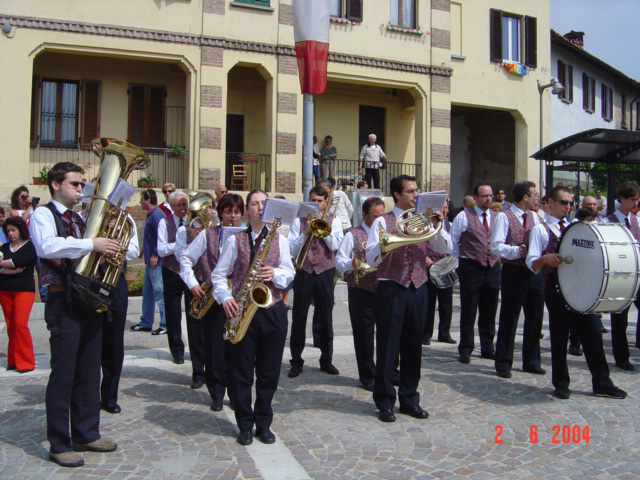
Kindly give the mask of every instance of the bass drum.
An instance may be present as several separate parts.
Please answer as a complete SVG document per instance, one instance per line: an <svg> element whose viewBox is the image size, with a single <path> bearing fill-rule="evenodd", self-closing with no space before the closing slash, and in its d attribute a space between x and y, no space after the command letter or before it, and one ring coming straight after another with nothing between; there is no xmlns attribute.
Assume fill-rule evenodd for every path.
<svg viewBox="0 0 640 480"><path fill-rule="evenodd" d="M433 263L429 270L430 281L438 288L443 289L449 288L455 285L458 281L458 276L456 272L456 269L458 265L458 261L457 257L451 256L447 256Z"/></svg>
<svg viewBox="0 0 640 480"><path fill-rule="evenodd" d="M620 312L629 306L635 299L639 284L640 261L637 243L629 230L617 223L589 223L577 222L572 224L565 230L558 247L558 253L566 260L557 267L558 283L561 294L570 310L580 313L607 313Z"/></svg>

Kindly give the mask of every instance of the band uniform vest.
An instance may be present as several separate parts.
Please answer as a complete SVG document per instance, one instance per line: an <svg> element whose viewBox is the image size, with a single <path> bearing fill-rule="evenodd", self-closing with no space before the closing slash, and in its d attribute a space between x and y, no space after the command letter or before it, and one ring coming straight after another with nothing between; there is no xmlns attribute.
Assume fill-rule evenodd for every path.
<svg viewBox="0 0 640 480"><path fill-rule="evenodd" d="M247 232L241 232L235 235L237 247L237 256L235 260L230 278L232 287L232 296L236 297L241 286L244 281L250 266L250 260L251 248L248 237ZM264 265L276 268L279 266L280 253L279 244L279 234L276 233L270 246ZM281 290L275 288L272 281L264 283L271 291L273 299L272 305L282 300L283 295ZM256 251L256 255L260 252Z"/></svg>
<svg viewBox="0 0 640 480"><path fill-rule="evenodd" d="M160 220L166 222L167 232L167 237L168 243L175 243L176 241L177 227L174 220L173 215L172 215ZM167 268L176 273L179 274L180 270L180 266L178 261L174 254L172 254L162 258L162 266ZM187 237L189 237L189 233L187 231ZM185 223L186 226L186 220Z"/></svg>
<svg viewBox="0 0 640 480"><path fill-rule="evenodd" d="M210 278L212 271L214 270L218 260L220 252L219 248L220 234L220 225L215 225L205 230L206 246L205 252L197 261L193 268L194 275L197 281L201 284ZM191 244L194 239L189 231L187 231L187 245Z"/></svg>
<svg viewBox="0 0 640 480"><path fill-rule="evenodd" d="M559 239L553 231L549 227L546 222L543 225L548 235L549 239L547 247L544 250L544 254L548 254L555 253L559 242ZM545 275L546 276L556 271L556 268L545 266L543 270Z"/></svg>
<svg viewBox="0 0 640 480"><path fill-rule="evenodd" d="M640 226L638 222L637 216L633 214L630 214L630 230L636 240L636 241L640 241ZM612 213L605 218L610 222L620 223L618 217L614 214L616 213Z"/></svg>
<svg viewBox="0 0 640 480"><path fill-rule="evenodd" d="M363 242L366 244L368 237L367 233L362 225L350 229L354 241L354 245L352 255L356 258L366 263L366 251L363 247ZM348 287L355 288L359 288L371 292L375 292L377 285L377 271L361 277L357 286L355 282L353 271L346 274L345 277L347 281Z"/></svg>
<svg viewBox="0 0 640 480"><path fill-rule="evenodd" d="M506 245L515 246L519 246L525 243L526 234L535 226L534 213L530 210L525 211L526 219L526 229L522 224L515 213L510 209L504 212L507 217L509 225L508 232L505 242ZM527 268L525 258L520 258L513 260L502 258L502 262Z"/></svg>
<svg viewBox="0 0 640 480"><path fill-rule="evenodd" d="M413 283L416 288L422 286L427 280L426 255L427 257L426 242L422 242L416 245L409 245L395 249L386 256L378 267L378 278L382 278L394 281L406 287ZM388 212L383 217L386 226L386 230L390 233L397 233L396 224L396 218L393 212Z"/></svg>
<svg viewBox="0 0 640 480"><path fill-rule="evenodd" d="M499 258L491 253L490 249L491 235L491 228L493 227L497 213L491 209L487 210L489 217L490 227L488 232L484 227L483 222L478 215L474 208L464 210L467 220L467 230L461 234L459 246L460 256L465 257L478 263L485 267L489 266L493 267Z"/></svg>
<svg viewBox="0 0 640 480"><path fill-rule="evenodd" d="M331 251L324 240L316 237L312 237L312 243L302 268L306 272L310 274L313 273L320 274L330 269L335 267L335 252ZM307 227L308 219L305 217L300 218L300 231L305 232ZM333 218L330 214L326 220L331 225ZM300 247L304 248L304 243Z"/></svg>

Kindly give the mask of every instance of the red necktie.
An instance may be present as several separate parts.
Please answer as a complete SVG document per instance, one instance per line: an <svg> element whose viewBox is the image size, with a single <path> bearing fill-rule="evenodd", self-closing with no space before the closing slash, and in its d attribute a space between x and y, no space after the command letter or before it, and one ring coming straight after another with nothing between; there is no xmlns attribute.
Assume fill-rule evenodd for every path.
<svg viewBox="0 0 640 480"><path fill-rule="evenodd" d="M560 231L561 233L563 232L565 228L565 224L564 220L561 220L559 223L560 227Z"/></svg>
<svg viewBox="0 0 640 480"><path fill-rule="evenodd" d="M489 230L489 227L487 219L487 214L485 211L483 214L483 225L485 229L488 233Z"/></svg>
<svg viewBox="0 0 640 480"><path fill-rule="evenodd" d="M630 224L629 219L627 216L625 219L625 226L629 229L631 228Z"/></svg>
<svg viewBox="0 0 640 480"><path fill-rule="evenodd" d="M64 212L62 216L63 222L65 226L65 233L69 236L77 238L77 235L73 225L73 212L69 209Z"/></svg>
<svg viewBox="0 0 640 480"><path fill-rule="evenodd" d="M183 218L180 218L179 221L179 228L183 226Z"/></svg>
<svg viewBox="0 0 640 480"><path fill-rule="evenodd" d="M526 231L526 227L527 217L525 212L522 216L523 220L523 227Z"/></svg>

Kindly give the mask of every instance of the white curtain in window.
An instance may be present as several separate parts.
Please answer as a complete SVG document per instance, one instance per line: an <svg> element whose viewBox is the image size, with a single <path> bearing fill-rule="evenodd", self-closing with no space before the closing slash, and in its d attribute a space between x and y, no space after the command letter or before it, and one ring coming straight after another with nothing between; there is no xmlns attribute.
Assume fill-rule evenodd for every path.
<svg viewBox="0 0 640 480"><path fill-rule="evenodd" d="M514 62L520 62L520 18L510 17L506 15L502 17L502 33L503 55L503 59Z"/></svg>
<svg viewBox="0 0 640 480"><path fill-rule="evenodd" d="M414 0L403 0L403 19L402 26L409 28L415 28L415 12L414 8L415 2Z"/></svg>
<svg viewBox="0 0 640 480"><path fill-rule="evenodd" d="M341 17L342 14L341 9L341 1L343 0L330 0L330 9L329 11L331 16L340 17Z"/></svg>
<svg viewBox="0 0 640 480"><path fill-rule="evenodd" d="M55 115L57 91L57 84L52 82L43 82L42 87L42 99L41 122L41 141L47 143L55 142L55 125L56 119Z"/></svg>
<svg viewBox="0 0 640 480"><path fill-rule="evenodd" d="M399 0L391 0L390 3L390 24L395 25L400 25L399 20L399 3L398 5Z"/></svg>
<svg viewBox="0 0 640 480"><path fill-rule="evenodd" d="M77 104L77 84L65 83L63 85L62 109L61 116L61 143L75 143L75 133Z"/></svg>

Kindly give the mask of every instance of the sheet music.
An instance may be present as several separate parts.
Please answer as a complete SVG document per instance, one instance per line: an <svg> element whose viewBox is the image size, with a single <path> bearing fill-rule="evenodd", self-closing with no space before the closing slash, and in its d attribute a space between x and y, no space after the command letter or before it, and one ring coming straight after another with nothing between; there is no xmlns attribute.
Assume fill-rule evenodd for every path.
<svg viewBox="0 0 640 480"><path fill-rule="evenodd" d="M298 217L307 217L310 215L314 215L321 216L322 213L319 206L318 202L300 202L299 205Z"/></svg>
<svg viewBox="0 0 640 480"><path fill-rule="evenodd" d="M222 227L220 233L220 245L222 249L227 239L236 234L247 230L247 227L232 227Z"/></svg>
<svg viewBox="0 0 640 480"><path fill-rule="evenodd" d="M299 205L298 202L272 198L268 198L265 202L264 208L262 213L261 220L266 223L273 223L277 217L280 219L282 224L291 225L298 216Z"/></svg>
<svg viewBox="0 0 640 480"><path fill-rule="evenodd" d="M433 211L441 211L446 200L447 196L447 192L443 190L438 191L422 193L418 195L416 199L415 208L414 212L417 214L425 213L426 211L430 209Z"/></svg>
<svg viewBox="0 0 640 480"><path fill-rule="evenodd" d="M133 195L136 191L135 187L134 187L127 182L120 178L117 183L114 189L107 198L110 203L115 206L119 206L120 209L124 211L129 201Z"/></svg>
<svg viewBox="0 0 640 480"><path fill-rule="evenodd" d="M82 198L82 203L90 203L92 200L91 196L94 195L95 187L95 183L86 182L83 187L82 194L88 196L84 198Z"/></svg>

